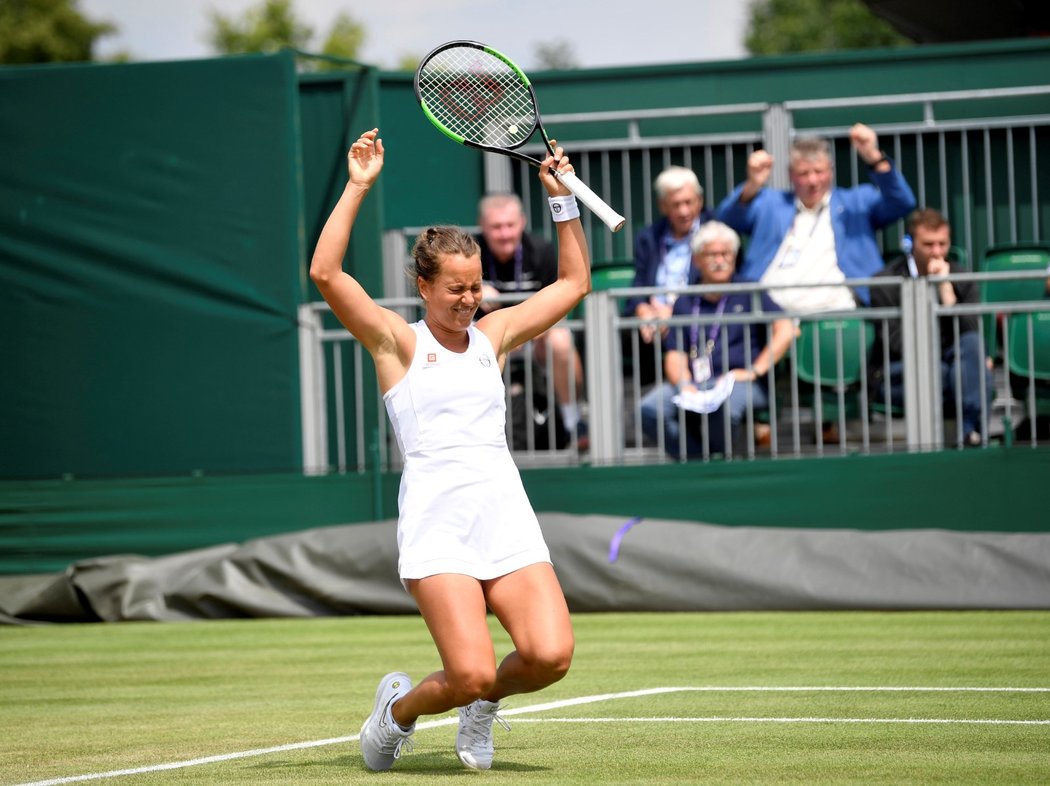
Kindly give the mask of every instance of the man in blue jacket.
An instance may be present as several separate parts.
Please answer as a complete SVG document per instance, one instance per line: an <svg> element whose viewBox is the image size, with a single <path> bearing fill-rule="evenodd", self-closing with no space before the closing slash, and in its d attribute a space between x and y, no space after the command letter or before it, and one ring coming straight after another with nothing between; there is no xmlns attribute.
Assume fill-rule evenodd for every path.
<svg viewBox="0 0 1050 786"><path fill-rule="evenodd" d="M771 284L809 284L813 287L775 290L769 294L786 310L806 313L854 308L854 295L844 280L872 277L884 266L875 237L875 231L907 215L917 204L911 189L888 157L880 149L875 131L859 123L850 130L850 140L861 161L868 166L873 184L863 184L850 188L833 188L834 170L829 142L816 138L797 138L792 145L789 166L792 188L789 192L765 188L772 170L773 158L764 150L755 151L748 159L748 177L718 206L716 217L742 234L750 235L750 244L738 271L737 280L767 282ZM856 298L865 305L870 301L867 288L857 288Z"/></svg>

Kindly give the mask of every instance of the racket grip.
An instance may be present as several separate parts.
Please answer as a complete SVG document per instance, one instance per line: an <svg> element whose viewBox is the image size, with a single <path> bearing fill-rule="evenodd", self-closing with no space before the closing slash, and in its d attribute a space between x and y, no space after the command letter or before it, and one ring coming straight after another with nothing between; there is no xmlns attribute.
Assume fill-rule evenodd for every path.
<svg viewBox="0 0 1050 786"><path fill-rule="evenodd" d="M559 173L558 178L568 189L614 232L620 230L625 223L625 218L620 215L594 192L573 173Z"/></svg>

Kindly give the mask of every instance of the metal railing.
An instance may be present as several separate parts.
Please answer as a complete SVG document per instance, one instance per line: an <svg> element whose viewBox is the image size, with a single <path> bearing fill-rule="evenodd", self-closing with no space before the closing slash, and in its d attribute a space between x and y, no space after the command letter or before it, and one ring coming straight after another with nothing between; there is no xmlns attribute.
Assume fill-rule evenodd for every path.
<svg viewBox="0 0 1050 786"><path fill-rule="evenodd" d="M769 371L769 406L760 408L749 402L734 440L728 440L721 459L744 460L961 448L965 443L959 417L961 395L945 404L942 387L941 319L953 325L950 345L960 355L959 320L966 316L1028 314L1027 326L1002 335L1003 359L1018 340L1030 358L1028 379L1012 375L1005 363L997 363L990 388L981 380L980 428L983 446L1010 439L1018 423L1034 424L1043 402L1038 394L1045 382L1035 377L1035 355L1046 350L1036 345L1032 319L1050 319L1050 301L939 305L935 287L941 280L974 281L1046 277L1040 273L983 273L924 279L873 278L846 282L852 287L899 287L900 308L871 308L821 313L761 312L713 317L678 317L652 324L682 333L692 325L769 323L789 317L799 331L781 361ZM644 343L638 332L647 321L622 315L621 302L632 295L674 291L678 296L710 292L710 286L680 289L626 288L593 293L585 300L583 318L563 321L584 355L590 440L584 452L573 437L558 439L556 417L537 411L537 399L554 402L552 359L539 363L530 343L521 348L504 368L509 424L518 417L530 426L524 440L507 434L516 460L522 466L653 463L686 459L683 447L677 456L666 453L661 420L654 435L642 433L640 403L646 393L664 382L661 342ZM300 307L304 466L307 472L359 472L397 470L401 465L370 360L348 331L334 324L324 302ZM896 320L901 323L903 396L895 402L890 383L889 329ZM421 316L416 298L402 298L380 301L412 320ZM760 294L768 288L758 284L733 284L718 290ZM982 318L977 320L980 355L984 359L989 343ZM747 348L747 368L762 347ZM699 460L709 461L719 456L706 448ZM883 345L882 353L870 351L871 343ZM1028 442L1039 445L1035 427ZM727 417L725 408L714 417Z"/></svg>

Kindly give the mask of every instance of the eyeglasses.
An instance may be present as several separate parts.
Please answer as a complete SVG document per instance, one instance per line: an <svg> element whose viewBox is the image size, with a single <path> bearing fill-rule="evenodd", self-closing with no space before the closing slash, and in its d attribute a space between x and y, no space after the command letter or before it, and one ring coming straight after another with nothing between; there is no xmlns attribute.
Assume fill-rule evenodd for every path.
<svg viewBox="0 0 1050 786"><path fill-rule="evenodd" d="M732 258L735 253L729 250L713 251L705 251L700 252L700 256L705 257L713 257Z"/></svg>

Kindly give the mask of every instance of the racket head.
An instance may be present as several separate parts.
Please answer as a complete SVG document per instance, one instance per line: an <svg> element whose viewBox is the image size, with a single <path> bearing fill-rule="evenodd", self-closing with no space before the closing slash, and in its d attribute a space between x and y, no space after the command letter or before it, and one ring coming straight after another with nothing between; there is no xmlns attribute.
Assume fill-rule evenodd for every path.
<svg viewBox="0 0 1050 786"><path fill-rule="evenodd" d="M423 58L415 73L413 89L423 111L432 124L454 141L484 150L513 151L526 143L540 126L539 114L534 89L524 72L505 55L479 42L467 40L456 40L441 44ZM535 164L540 162L520 154L514 154ZM550 144L543 133L545 144Z"/></svg>

